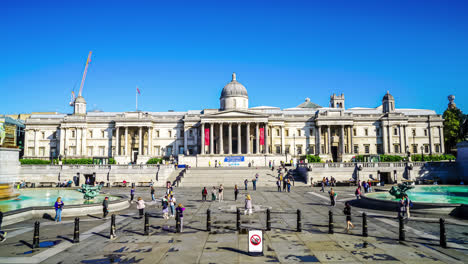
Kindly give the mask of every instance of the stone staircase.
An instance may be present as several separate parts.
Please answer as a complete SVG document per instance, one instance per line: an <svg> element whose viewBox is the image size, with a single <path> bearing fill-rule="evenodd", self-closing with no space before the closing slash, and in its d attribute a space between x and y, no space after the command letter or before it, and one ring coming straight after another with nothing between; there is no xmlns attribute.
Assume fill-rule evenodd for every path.
<svg viewBox="0 0 468 264"><path fill-rule="evenodd" d="M276 187L276 182L277 172L267 168L222 168L193 168L188 170L188 171L182 180L180 187L207 187L218 186L223 183L223 187L232 188L237 184L240 189L244 188L244 181L246 178L249 182L249 188L252 188L252 180L258 172L259 176L257 183L257 187ZM295 185L305 185L304 183L295 181Z"/></svg>

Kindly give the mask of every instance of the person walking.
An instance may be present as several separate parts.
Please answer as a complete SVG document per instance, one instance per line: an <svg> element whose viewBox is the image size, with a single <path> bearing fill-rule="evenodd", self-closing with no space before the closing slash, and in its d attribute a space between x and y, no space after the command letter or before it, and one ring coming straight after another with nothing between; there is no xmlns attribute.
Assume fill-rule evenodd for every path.
<svg viewBox="0 0 468 264"><path fill-rule="evenodd" d="M217 187L213 186L211 194L212 194L212 201L215 201L217 197L216 196L216 188Z"/></svg>
<svg viewBox="0 0 468 264"><path fill-rule="evenodd" d="M61 197L58 197L56 201L54 206L55 208L56 214L55 218L55 222L61 222L61 216L64 205L63 201L62 201Z"/></svg>
<svg viewBox="0 0 468 264"><path fill-rule="evenodd" d="M246 197L245 201L245 205L244 208L245 206L244 215L246 215L248 213L250 216L252 213L252 202L251 198L249 194L247 194Z"/></svg>
<svg viewBox="0 0 468 264"><path fill-rule="evenodd" d="M321 190L319 191L324 192L325 183L323 180L321 183Z"/></svg>
<svg viewBox="0 0 468 264"><path fill-rule="evenodd" d="M351 221L351 207L349 203L347 202L345 203L345 207L343 211L343 212L346 217L346 224L347 222L346 232L349 232L350 228L354 228L354 226Z"/></svg>
<svg viewBox="0 0 468 264"><path fill-rule="evenodd" d="M407 219L410 219L410 207L412 207L412 202L409 198L408 195L405 195L405 205L406 209Z"/></svg>
<svg viewBox="0 0 468 264"><path fill-rule="evenodd" d="M239 190L236 184L234 190L235 201L237 201L237 197L239 192Z"/></svg>
<svg viewBox="0 0 468 264"><path fill-rule="evenodd" d="M153 186L151 186L150 194L151 194L152 201L155 201L155 190Z"/></svg>
<svg viewBox="0 0 468 264"><path fill-rule="evenodd" d="M287 184L287 176L283 177L283 187L282 191L285 192L286 192Z"/></svg>
<svg viewBox="0 0 468 264"><path fill-rule="evenodd" d="M185 209L182 205L183 204L179 204L177 208L176 207L176 211L178 214L179 219L178 219L180 222L180 232L183 232L183 213Z"/></svg>
<svg viewBox="0 0 468 264"><path fill-rule="evenodd" d="M287 184L287 188L288 194L290 192L291 188L291 182L288 178Z"/></svg>
<svg viewBox="0 0 468 264"><path fill-rule="evenodd" d="M357 187L355 191L356 199L361 199L361 192L359 187Z"/></svg>
<svg viewBox="0 0 468 264"><path fill-rule="evenodd" d="M135 189L133 186L130 191L130 201L132 204L134 197L135 193Z"/></svg>
<svg viewBox="0 0 468 264"><path fill-rule="evenodd" d="M246 178L244 182L245 188L245 190L248 190L248 181Z"/></svg>
<svg viewBox="0 0 468 264"><path fill-rule="evenodd" d="M332 187L331 190L329 192L330 199L331 205L332 206L334 207L336 203L336 199L337 195L335 191L334 191Z"/></svg>
<svg viewBox="0 0 468 264"><path fill-rule="evenodd" d="M175 195L170 195L169 203L170 207L171 215L170 217L175 217L175 210L176 200L174 196Z"/></svg>
<svg viewBox="0 0 468 264"><path fill-rule="evenodd" d="M372 192L372 187L370 179L369 179L367 183L368 188L368 192Z"/></svg>
<svg viewBox="0 0 468 264"><path fill-rule="evenodd" d="M223 201L224 199L224 191L223 193L224 188L222 184L220 184L218 191L218 198L219 202Z"/></svg>
<svg viewBox="0 0 468 264"><path fill-rule="evenodd" d="M137 205L137 210L138 208L140 218L142 218L144 213L145 204L144 200L140 197L139 196L136 203Z"/></svg>
<svg viewBox="0 0 468 264"><path fill-rule="evenodd" d="M168 209L168 203L167 194L162 200L162 208L163 218L167 220L168 218L169 220Z"/></svg>
<svg viewBox="0 0 468 264"><path fill-rule="evenodd" d="M253 189L254 190L256 190L256 182L257 180L256 179L252 179Z"/></svg>
<svg viewBox="0 0 468 264"><path fill-rule="evenodd" d="M206 187L204 187L202 191L202 201L206 201L207 191Z"/></svg>
<svg viewBox="0 0 468 264"><path fill-rule="evenodd" d="M109 204L108 197L104 197L106 198L104 199L102 204L103 208L103 218L105 219L108 213L109 213L108 206L109 208Z"/></svg>
<svg viewBox="0 0 468 264"><path fill-rule="evenodd" d="M278 179L276 183L278 191L279 192L281 192L281 181Z"/></svg>

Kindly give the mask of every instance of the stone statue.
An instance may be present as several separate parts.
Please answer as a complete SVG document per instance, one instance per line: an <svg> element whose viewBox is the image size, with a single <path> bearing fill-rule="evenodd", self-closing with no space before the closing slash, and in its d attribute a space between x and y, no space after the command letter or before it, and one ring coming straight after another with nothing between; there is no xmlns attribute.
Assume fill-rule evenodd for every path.
<svg viewBox="0 0 468 264"><path fill-rule="evenodd" d="M406 195L406 191L410 190L411 189L415 187L410 185L400 183L398 186L393 186L389 191L390 194L396 198L400 199L404 197Z"/></svg>
<svg viewBox="0 0 468 264"><path fill-rule="evenodd" d="M78 191L83 193L84 195L84 199L87 200L92 200L99 194L102 187L101 185L94 186L85 184L81 184L81 189L78 189Z"/></svg>
<svg viewBox="0 0 468 264"><path fill-rule="evenodd" d="M1 123L0 128L0 146L3 145L6 134L5 127L4 128L4 123Z"/></svg>

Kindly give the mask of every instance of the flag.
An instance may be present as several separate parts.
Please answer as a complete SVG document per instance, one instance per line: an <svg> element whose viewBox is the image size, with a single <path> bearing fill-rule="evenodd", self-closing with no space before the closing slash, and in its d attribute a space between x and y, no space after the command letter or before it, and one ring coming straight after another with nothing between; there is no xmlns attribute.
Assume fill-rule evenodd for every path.
<svg viewBox="0 0 468 264"><path fill-rule="evenodd" d="M205 128L205 145L208 146L210 145L210 128Z"/></svg>
<svg viewBox="0 0 468 264"><path fill-rule="evenodd" d="M259 136L259 142L260 140L259 144L261 145L264 145L265 141L264 138L265 140L265 136L264 132L265 132L264 128L259 128L260 131L258 132L260 133Z"/></svg>
<svg viewBox="0 0 468 264"><path fill-rule="evenodd" d="M136 87L136 91L137 91L139 95L141 95L140 91L138 87Z"/></svg>

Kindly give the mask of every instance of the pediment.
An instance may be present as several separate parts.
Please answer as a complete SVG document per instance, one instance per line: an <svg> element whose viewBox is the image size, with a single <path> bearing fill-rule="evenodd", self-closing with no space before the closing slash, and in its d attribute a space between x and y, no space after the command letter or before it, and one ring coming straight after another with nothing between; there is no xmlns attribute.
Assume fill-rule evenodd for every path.
<svg viewBox="0 0 468 264"><path fill-rule="evenodd" d="M263 115L249 111L235 110L228 110L226 111L222 111L210 114L203 115L202 118L265 118L269 117L267 115Z"/></svg>

